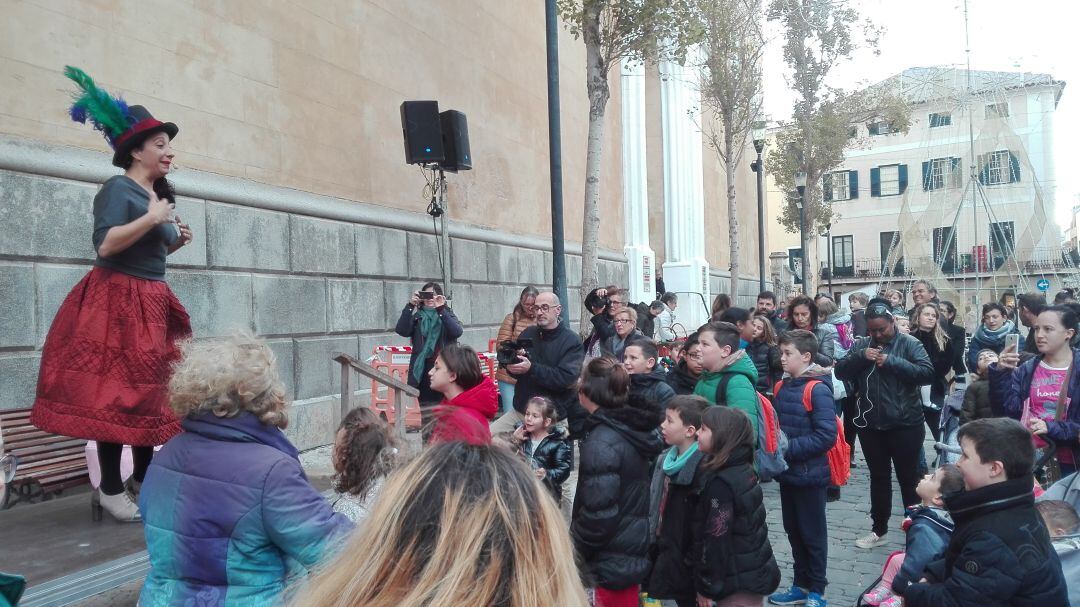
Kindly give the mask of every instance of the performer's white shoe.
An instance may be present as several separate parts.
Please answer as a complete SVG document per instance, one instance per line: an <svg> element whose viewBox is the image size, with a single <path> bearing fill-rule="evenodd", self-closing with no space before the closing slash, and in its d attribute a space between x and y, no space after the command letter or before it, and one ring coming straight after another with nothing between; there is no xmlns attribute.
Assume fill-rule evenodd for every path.
<svg viewBox="0 0 1080 607"><path fill-rule="evenodd" d="M101 520L102 510L106 511L119 522L141 522L141 515L137 505L127 491L122 492L116 495L107 495L95 490L92 497L92 503L94 520Z"/></svg>

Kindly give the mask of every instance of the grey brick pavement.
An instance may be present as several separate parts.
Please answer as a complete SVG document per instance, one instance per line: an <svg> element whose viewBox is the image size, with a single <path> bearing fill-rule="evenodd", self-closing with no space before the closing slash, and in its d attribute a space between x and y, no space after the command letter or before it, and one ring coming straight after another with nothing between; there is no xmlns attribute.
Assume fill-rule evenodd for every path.
<svg viewBox="0 0 1080 607"><path fill-rule="evenodd" d="M831 606L850 606L855 604L859 594L880 575L886 557L893 552L904 548L904 535L900 528L903 518L903 508L894 475L893 498L893 512L887 536L888 543L871 550L864 550L854 546L854 540L871 531L869 475L860 449L856 454L857 467L853 469L848 485L842 489L840 500L829 504L827 508L829 557L827 571L829 583L825 596ZM792 585L792 564L790 547L782 525L778 483L763 484L768 517L769 536L782 576L781 589ZM928 458L933 456L932 442L927 442Z"/></svg>

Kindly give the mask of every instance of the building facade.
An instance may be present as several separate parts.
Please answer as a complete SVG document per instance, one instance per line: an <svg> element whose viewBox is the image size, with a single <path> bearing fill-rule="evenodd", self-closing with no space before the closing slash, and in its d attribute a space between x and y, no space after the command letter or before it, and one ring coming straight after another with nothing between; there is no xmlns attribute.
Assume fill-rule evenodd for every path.
<svg viewBox="0 0 1080 607"><path fill-rule="evenodd" d="M439 245L418 168L405 164L398 107L406 99L434 99L467 115L475 169L448 177L451 305L466 327L463 341L483 350L524 286L552 284L543 5L500 1L411 3L376 0L309 3L215 2L31 2L0 0L0 249L0 409L31 405L42 343L61 300L93 263L91 204L97 187L114 172L100 136L66 117L72 86L61 74L66 63L83 68L104 87L180 126L173 175L180 216L194 228L195 242L171 258L168 280L191 314L196 337L212 337L247 329L270 340L294 404L289 434L302 447L327 442L340 386L334 351L367 358L376 345L404 343L390 331L411 293L427 280L442 280ZM701 316L689 299L729 289L723 172L684 111L695 106L691 78L664 78L682 66L626 66L612 74L601 173L600 283L631 286L633 301L652 301L658 271L666 274L668 289L682 291L687 327ZM581 315L580 246L588 108L583 44L563 31L560 35L564 201L570 295L565 311L575 323ZM740 217L754 218L753 180L739 181ZM741 291L751 300L757 284L755 259L744 260Z"/></svg>
<svg viewBox="0 0 1080 607"><path fill-rule="evenodd" d="M911 102L911 127L905 134L882 122L854 125L843 165L823 177L824 198L832 207L835 217L828 234L819 240L821 265L819 286L839 297L842 292L884 285L903 287L916 278L932 279L953 298L969 301L1008 289L1034 290L1037 279L1045 277L1059 284L1072 272L1068 256L1063 256L1060 232L1053 218L1055 168L1053 155L1054 113L1065 84L1045 74L972 71L970 94L966 71L952 68L911 68L875 86L891 87ZM773 204L784 204L782 194L776 191Z"/></svg>

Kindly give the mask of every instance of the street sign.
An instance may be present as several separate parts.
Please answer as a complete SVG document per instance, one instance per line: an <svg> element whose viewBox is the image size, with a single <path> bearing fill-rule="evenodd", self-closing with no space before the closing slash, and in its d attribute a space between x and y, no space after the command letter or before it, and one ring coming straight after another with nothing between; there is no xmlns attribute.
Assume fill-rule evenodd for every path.
<svg viewBox="0 0 1080 607"><path fill-rule="evenodd" d="M1050 286L1049 280L1045 279L1041 279L1037 281L1036 285L1039 291L1045 292L1049 290Z"/></svg>

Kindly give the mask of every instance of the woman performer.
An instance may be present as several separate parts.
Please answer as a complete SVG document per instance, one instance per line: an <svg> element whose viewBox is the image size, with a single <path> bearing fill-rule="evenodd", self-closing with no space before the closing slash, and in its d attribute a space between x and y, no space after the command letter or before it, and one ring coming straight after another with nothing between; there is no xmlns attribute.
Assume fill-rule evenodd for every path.
<svg viewBox="0 0 1080 607"><path fill-rule="evenodd" d="M114 152L112 164L126 171L105 181L95 198L93 242L98 255L92 269L70 292L57 312L45 341L31 422L47 432L97 441L101 478L100 488L92 494L92 511L96 520L105 509L118 521L131 522L141 520L136 498L155 447L180 432L179 422L169 410L166 387L172 363L178 358L177 340L191 335L188 314L164 280L166 257L193 240L190 228L173 215L174 193L166 178L174 155L170 143L179 130L174 123L157 121L143 106L131 106L96 87L92 79L79 69L67 66L64 73L82 89L71 109L72 119L83 124L89 119L95 128L103 133ZM123 445L132 445L134 471L127 484L121 480L120 463Z"/></svg>

